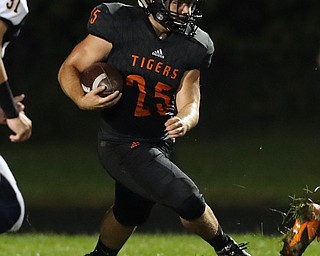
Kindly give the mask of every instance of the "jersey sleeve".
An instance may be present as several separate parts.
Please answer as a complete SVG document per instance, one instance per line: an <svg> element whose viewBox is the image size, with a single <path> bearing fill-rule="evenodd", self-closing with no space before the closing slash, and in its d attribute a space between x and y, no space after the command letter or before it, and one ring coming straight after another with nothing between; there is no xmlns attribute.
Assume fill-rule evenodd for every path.
<svg viewBox="0 0 320 256"><path fill-rule="evenodd" d="M0 20L4 22L7 26L7 30L4 35L1 56L3 56L5 51L6 46L7 46L10 41L18 36L20 32L21 27L24 23L27 16L29 12L28 6L26 0L3 0L1 1L0 2Z"/></svg>
<svg viewBox="0 0 320 256"><path fill-rule="evenodd" d="M196 69L206 69L210 67L213 54L215 49L214 50L214 45L212 40L208 33L207 33L199 28L198 28L197 32L194 38L192 38L192 42L194 42L196 46L194 50L193 51L191 58L193 61L191 68Z"/></svg>
<svg viewBox="0 0 320 256"><path fill-rule="evenodd" d="M28 6L26 0L2 0L0 3L0 17L7 25L12 26L17 26L21 24L27 15L29 11Z"/></svg>
<svg viewBox="0 0 320 256"><path fill-rule="evenodd" d="M206 54L201 64L201 69L204 68L209 68L211 64L213 54L215 49L214 50L214 46L213 42L210 37L207 37L206 50L207 48Z"/></svg>
<svg viewBox="0 0 320 256"><path fill-rule="evenodd" d="M106 3L99 5L92 10L88 23L87 27L88 33L113 43L119 38L119 33L121 30L121 25L119 21L122 19L117 18L119 11L121 7L121 4L115 3Z"/></svg>

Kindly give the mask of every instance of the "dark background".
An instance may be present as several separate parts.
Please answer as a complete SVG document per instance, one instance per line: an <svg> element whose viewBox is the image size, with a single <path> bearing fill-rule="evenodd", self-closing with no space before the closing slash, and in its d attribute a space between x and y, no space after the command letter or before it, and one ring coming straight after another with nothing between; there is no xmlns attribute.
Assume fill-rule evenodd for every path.
<svg viewBox="0 0 320 256"><path fill-rule="evenodd" d="M205 16L199 25L212 36L216 49L210 69L202 72L202 95L201 118L199 126L187 135L177 147L181 150L174 157L187 169L194 169L193 177L208 196L207 201L217 201L216 208L223 225L235 227L239 223L247 223L240 226L254 225L254 231L260 229L263 222L273 222L273 232L281 220L268 210L278 198L284 210L288 205L287 195L301 191L306 184L313 188L319 182L320 119L320 72L315 70L317 53L320 45L320 0L281 0L207 0L205 7ZM26 113L33 119L33 135L31 140L22 144L12 146L5 138L9 132L6 127L2 127L4 155L15 174L26 201L28 217L31 223L27 222L27 230L33 229L38 230L78 231L80 223L89 222L88 227L96 229L105 206L98 195L113 189L103 187L104 180L96 154L95 147L98 113L79 110L63 93L57 81L57 74L61 64L76 44L86 36L86 24L92 8L101 2L96 0L80 1L73 0L57 1L29 0L30 15L18 39L12 42L7 49L5 60L11 86L15 94L26 93ZM48 221L49 212L55 214L53 226ZM94 170L90 176L79 176L90 168ZM210 170L215 168L221 169L219 176ZM62 214L67 222L58 222ZM247 186L247 190L239 190L243 184ZM89 230L85 225L79 231ZM253 221L252 216L262 217ZM106 199L112 198L112 191ZM136 4L135 0L126 3ZM234 219L225 213L231 213ZM68 229L65 223L71 224ZM80 205L81 209L73 207ZM162 221L156 218L154 222Z"/></svg>
<svg viewBox="0 0 320 256"><path fill-rule="evenodd" d="M198 129L199 134L209 134L223 132L237 127L260 126L264 127L278 123L297 123L318 121L320 105L319 72L315 72L315 57L320 45L319 16L320 2L316 0L285 0L280 2L275 0L241 0L237 1L229 0L219 1L206 1L205 16L201 23L201 27L210 33L216 48L211 69L203 72L202 89L202 119ZM12 86L15 93L26 92L27 113L34 119L34 141L51 139L55 140L69 137L87 130L95 129L90 120L95 120L95 114L78 111L71 101L64 96L57 81L57 74L60 66L75 45L86 36L86 23L91 10L99 1L50 1L45 3L39 0L33 0L29 2L30 16L18 39L8 47L5 59ZM136 0L126 2L136 4Z"/></svg>

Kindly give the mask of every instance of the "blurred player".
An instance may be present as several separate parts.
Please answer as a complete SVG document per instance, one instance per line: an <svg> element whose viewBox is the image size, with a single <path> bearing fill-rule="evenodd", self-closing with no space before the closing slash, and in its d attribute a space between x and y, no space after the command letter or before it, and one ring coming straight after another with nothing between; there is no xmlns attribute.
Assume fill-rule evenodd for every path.
<svg viewBox="0 0 320 256"><path fill-rule="evenodd" d="M116 255L136 228L146 221L154 204L158 203L174 210L179 216L184 227L200 236L213 246L218 255L232 255L237 256L250 255L244 251L245 245L239 245L230 237L224 234L212 210L206 203L198 188L190 178L169 159L175 139L183 136L198 123L200 100L200 70L206 68L210 65L214 47L209 35L196 26L195 21L201 16L202 0L138 0L141 8L117 3L107 3L99 5L92 11L88 26L89 35L80 43L75 48L63 64L59 73L59 80L63 90L77 105L80 109L93 110L102 110L102 116L98 148L101 161L105 169L115 180L115 204L106 214L102 222L100 238L94 251L88 255L97 256ZM79 74L93 63L103 59L120 71L126 80L122 94L117 91L103 98L98 95L105 88L99 87L86 94L81 89Z"/></svg>
<svg viewBox="0 0 320 256"><path fill-rule="evenodd" d="M11 90L3 61L1 57L0 62L0 124L8 126L13 133L8 138L13 142L20 142L26 140L31 136L32 126L31 120L24 114L24 107L21 102L25 96L23 95L13 98ZM23 198L18 188L14 177L4 159L0 155L0 233L11 231L16 231L22 226L25 211ZM21 27L28 13L28 8L26 0L1 0L0 5L0 44L2 57L4 56L5 48L12 39L18 36Z"/></svg>
<svg viewBox="0 0 320 256"><path fill-rule="evenodd" d="M283 215L285 217L282 224L285 227L283 240L283 246L280 254L284 256L301 256L305 251L310 244L317 238L318 242L320 241L320 205L313 200L311 196L315 194L316 196L320 187L318 186L313 192L307 189L306 192L306 196L300 198L292 197L293 200L287 213ZM290 224L294 219L294 223L292 228L288 228L284 225Z"/></svg>

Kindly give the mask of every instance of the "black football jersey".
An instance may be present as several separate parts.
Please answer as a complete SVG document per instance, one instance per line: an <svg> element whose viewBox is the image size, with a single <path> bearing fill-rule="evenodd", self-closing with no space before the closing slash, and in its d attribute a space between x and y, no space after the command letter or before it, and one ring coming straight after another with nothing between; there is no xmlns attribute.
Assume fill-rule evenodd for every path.
<svg viewBox="0 0 320 256"><path fill-rule="evenodd" d="M190 38L180 34L172 33L163 40L158 38L147 16L142 8L118 3L104 3L92 10L88 25L88 33L113 43L112 50L105 61L119 70L125 81L122 98L115 106L102 111L101 129L99 135L101 139L117 141L157 141L166 139L167 135L164 124L171 116L175 115L175 95L185 71L209 66L214 49L212 41L207 33L199 29L194 37Z"/></svg>

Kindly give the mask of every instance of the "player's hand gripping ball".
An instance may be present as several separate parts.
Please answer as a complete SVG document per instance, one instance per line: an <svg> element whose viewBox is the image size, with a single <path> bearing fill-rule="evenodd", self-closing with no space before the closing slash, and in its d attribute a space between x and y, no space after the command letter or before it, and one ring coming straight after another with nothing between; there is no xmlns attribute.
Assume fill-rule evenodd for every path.
<svg viewBox="0 0 320 256"><path fill-rule="evenodd" d="M81 73L80 78L82 85L83 90L87 93L96 88L100 86L104 86L107 88L99 95L102 97L108 96L117 90L121 92L123 87L123 79L119 71L110 65L104 62L96 62L90 66Z"/></svg>

